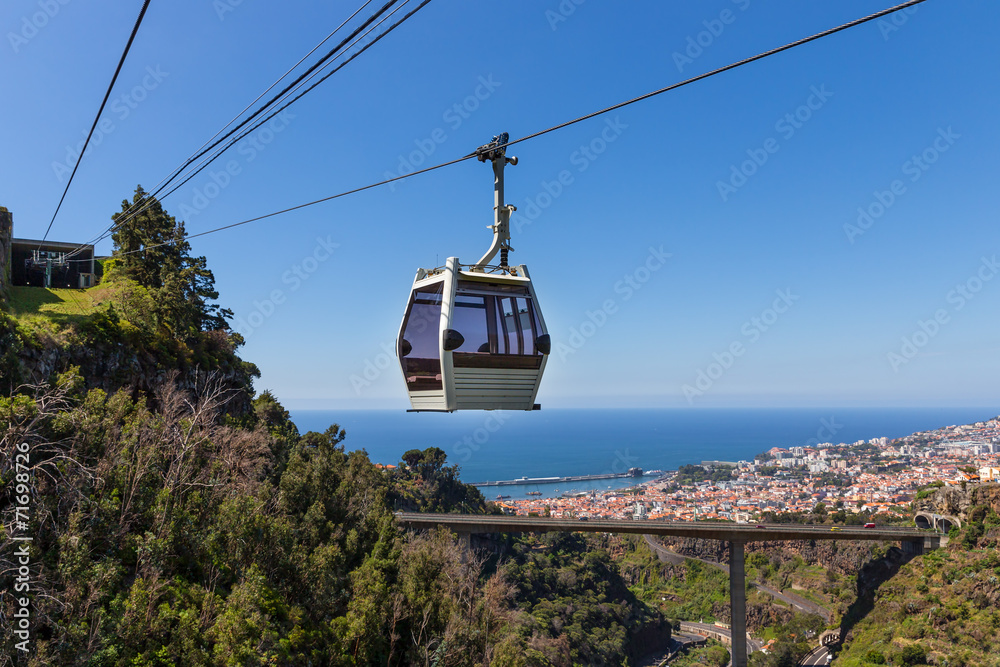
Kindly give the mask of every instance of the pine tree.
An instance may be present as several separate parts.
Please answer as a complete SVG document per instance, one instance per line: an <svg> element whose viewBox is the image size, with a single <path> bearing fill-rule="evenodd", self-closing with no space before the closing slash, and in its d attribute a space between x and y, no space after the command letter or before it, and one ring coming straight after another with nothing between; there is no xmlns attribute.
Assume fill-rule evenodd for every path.
<svg viewBox="0 0 1000 667"><path fill-rule="evenodd" d="M119 262L123 275L149 290L155 298L161 321L177 333L184 333L228 329L226 319L232 317L232 311L213 302L220 296L215 288L214 274L208 269L206 257L192 257L184 224L168 214L157 199L147 194L140 185L136 189L132 204L123 199L122 211L111 216L117 225L131 207L140 211L120 225L112 235L115 257Z"/></svg>

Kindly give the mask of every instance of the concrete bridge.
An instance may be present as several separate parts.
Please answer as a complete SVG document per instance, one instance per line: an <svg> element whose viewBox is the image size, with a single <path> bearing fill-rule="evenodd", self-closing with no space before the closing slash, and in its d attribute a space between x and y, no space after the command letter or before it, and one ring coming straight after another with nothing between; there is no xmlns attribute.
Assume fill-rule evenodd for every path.
<svg viewBox="0 0 1000 667"><path fill-rule="evenodd" d="M744 524L705 522L674 522L597 519L566 519L539 517L417 513L396 512L397 522L413 529L427 529L444 526L459 534L467 546L471 544L471 535L485 533L586 532L618 533L699 538L727 541L729 546L732 658L733 667L746 667L747 661L744 546L747 542L764 541L839 540L886 541L900 542L904 552L916 555L939 546L940 536L909 528L834 526L814 526L794 524Z"/></svg>
<svg viewBox="0 0 1000 667"><path fill-rule="evenodd" d="M942 533L946 534L950 531L951 527L961 527L961 520L957 517L950 515L944 515L924 511L916 513L915 518L915 522L918 529L932 529Z"/></svg>

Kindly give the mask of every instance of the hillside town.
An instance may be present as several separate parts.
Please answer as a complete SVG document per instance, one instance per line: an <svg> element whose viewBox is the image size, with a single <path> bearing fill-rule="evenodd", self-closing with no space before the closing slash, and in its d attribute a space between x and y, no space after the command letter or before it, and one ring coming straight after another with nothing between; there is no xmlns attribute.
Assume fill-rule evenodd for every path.
<svg viewBox="0 0 1000 667"><path fill-rule="evenodd" d="M814 512L820 504L823 512L842 512L839 518L860 523L859 517L881 522L905 515L918 490L929 485L953 485L977 481L1000 481L1000 418L968 425L950 426L891 440L883 437L849 443L821 443L810 447L772 448L749 461L729 462L713 461L686 467L629 489L604 492L593 491L547 498L539 497L498 503L510 514L565 517L679 521L708 520L729 520L743 523L761 521L779 514Z"/></svg>

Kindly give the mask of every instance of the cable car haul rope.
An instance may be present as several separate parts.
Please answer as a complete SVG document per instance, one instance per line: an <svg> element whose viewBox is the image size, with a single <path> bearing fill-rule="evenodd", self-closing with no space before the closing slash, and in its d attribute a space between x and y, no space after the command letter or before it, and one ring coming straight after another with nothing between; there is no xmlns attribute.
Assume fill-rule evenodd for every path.
<svg viewBox="0 0 1000 667"><path fill-rule="evenodd" d="M517 157L506 157L507 132L475 151L477 159L492 163L495 179L495 213L492 245L477 263L463 266L456 257L449 257L444 268L418 269L397 339L397 353L413 411L491 410L495 409L532 410L541 407L534 403L551 344L526 265L508 266L510 214L517 208L504 204L504 166L517 164ZM500 265L488 264L500 252Z"/></svg>

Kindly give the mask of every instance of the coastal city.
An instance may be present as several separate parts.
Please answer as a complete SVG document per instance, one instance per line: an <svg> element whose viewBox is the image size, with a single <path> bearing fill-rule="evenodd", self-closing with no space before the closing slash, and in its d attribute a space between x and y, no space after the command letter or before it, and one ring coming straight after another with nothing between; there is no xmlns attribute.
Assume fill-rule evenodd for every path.
<svg viewBox="0 0 1000 667"><path fill-rule="evenodd" d="M566 492L554 498L540 492L528 499L498 499L497 504L508 514L564 517L680 521L705 520L729 520L746 523L762 520L766 513L809 513L822 503L825 510L846 512L844 516L863 514L873 521L882 521L905 513L918 490L931 484L953 485L971 481L1000 481L1000 418L967 425L950 426L891 440L883 437L849 443L822 443L809 447L774 447L746 462L703 461L701 466L685 466L629 488L610 491Z"/></svg>

